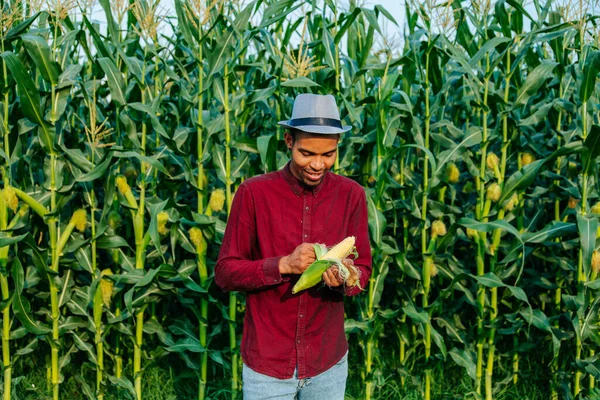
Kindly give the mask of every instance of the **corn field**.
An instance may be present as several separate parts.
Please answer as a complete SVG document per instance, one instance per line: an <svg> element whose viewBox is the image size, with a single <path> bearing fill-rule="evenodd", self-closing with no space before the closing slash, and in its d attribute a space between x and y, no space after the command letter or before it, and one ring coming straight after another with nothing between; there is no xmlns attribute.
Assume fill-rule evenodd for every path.
<svg viewBox="0 0 600 400"><path fill-rule="evenodd" d="M597 164L600 153L600 44L599 5L589 0L533 0L407 2L403 38L392 37L386 28L396 23L385 7L331 1L270 1L176 0L171 15L157 1L141 0L0 0L0 177L0 287L1 291L3 399L24 398L18 382L33 362L47 381L34 398L62 398L64 382L75 378L85 399L144 398L145 369L159 359L180 360L180 368L193 372L196 398L241 398L241 361L239 354L244 308L244 293L224 293L213 283L213 270L235 189L247 178L283 167L289 158L277 122L289 117L294 96L308 92L334 95L350 131L341 140L334 170L361 183L367 192L374 273L362 295L346 299L346 328L351 348L351 398L395 398L381 394L392 380L399 389L416 389L421 399L441 398L436 387L440 366L462 373L468 385L461 398L492 400L522 381L524 360L534 360L547 370L545 386L552 400L600 397L595 381L600 378L600 278L600 183ZM107 24L100 26L90 18L94 7L106 15Z"/></svg>

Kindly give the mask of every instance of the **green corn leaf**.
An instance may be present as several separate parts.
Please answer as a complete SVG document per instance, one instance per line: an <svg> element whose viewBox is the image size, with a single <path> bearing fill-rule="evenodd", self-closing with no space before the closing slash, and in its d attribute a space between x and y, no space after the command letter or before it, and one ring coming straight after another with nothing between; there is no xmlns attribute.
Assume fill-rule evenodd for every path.
<svg viewBox="0 0 600 400"><path fill-rule="evenodd" d="M150 286L146 286L144 290L142 290L140 294L135 298L132 304L133 307L138 307L160 300L160 295L164 294L164 291L155 285Z"/></svg>
<svg viewBox="0 0 600 400"><path fill-rule="evenodd" d="M50 329L42 323L35 320L31 314L29 301L22 295L24 284L24 272L23 267L18 257L13 258L12 271L12 276L15 284L14 293L13 308L15 315L27 330L32 333L38 335L43 335L51 331Z"/></svg>
<svg viewBox="0 0 600 400"><path fill-rule="evenodd" d="M78 349L87 353L90 361L95 365L99 364L98 363L94 347L87 341L87 338L85 338L75 332L71 332L75 344Z"/></svg>
<svg viewBox="0 0 600 400"><path fill-rule="evenodd" d="M160 240L160 234L158 231L158 214L164 210L169 200L166 200L161 202L155 203L147 203L148 208L151 216L149 225L148 230L153 243L158 253L163 257L164 262L164 255L162 254Z"/></svg>
<svg viewBox="0 0 600 400"><path fill-rule="evenodd" d="M192 338L185 338L175 343L173 346L165 347L166 351L178 353L185 352L202 353L207 350L200 344L199 340Z"/></svg>
<svg viewBox="0 0 600 400"><path fill-rule="evenodd" d="M531 96L537 93L541 86L545 83L548 78L550 78L554 69L559 64L556 62L545 61L538 66L532 71L528 75L523 85L519 89L515 102L515 106L523 105L528 101Z"/></svg>
<svg viewBox="0 0 600 400"><path fill-rule="evenodd" d="M281 86L295 88L304 88L316 86L321 86L307 77L299 77L288 80L287 80L281 83Z"/></svg>
<svg viewBox="0 0 600 400"><path fill-rule="evenodd" d="M40 104L40 96L34 82L28 73L26 68L16 55L11 52L4 52L1 56L4 60L17 84L19 88L19 96L22 110L24 115L31 121L39 125L40 141L45 151L50 154L54 153L55 137L55 133L54 128L44 120Z"/></svg>
<svg viewBox="0 0 600 400"><path fill-rule="evenodd" d="M490 272L483 275L479 276L472 275L472 278L482 285L491 288L503 287L508 286L502 282L499 277L495 275L496 274Z"/></svg>
<svg viewBox="0 0 600 400"><path fill-rule="evenodd" d="M193 48L197 45L194 39L193 27L191 23L189 22L184 3L182 0L175 0L174 2L175 10L177 15L178 25L181 30L184 39L187 43L187 45Z"/></svg>
<svg viewBox="0 0 600 400"><path fill-rule="evenodd" d="M577 215L577 228L579 232L580 241L582 252L584 275L589 278L591 271L591 266L592 254L595 249L596 236L598 225L598 218L593 216L586 216L579 213Z"/></svg>
<svg viewBox="0 0 600 400"><path fill-rule="evenodd" d="M60 73L58 64L51 59L51 50L47 42L43 37L35 35L23 35L22 37L23 43L28 52L42 76L45 80L53 85L57 85L59 81L59 77Z"/></svg>
<svg viewBox="0 0 600 400"><path fill-rule="evenodd" d="M91 35L95 46L98 51L103 57L112 58L112 54L108 51L105 45L103 40L93 25L84 14L83 17L83 21ZM85 39L85 34L84 37ZM87 43L86 46L87 48Z"/></svg>
<svg viewBox="0 0 600 400"><path fill-rule="evenodd" d="M112 43L116 44L120 41L120 37L119 28L113 16L113 12L111 8L110 4L108 0L99 0L99 3L104 11L107 23L108 28L108 32L112 40Z"/></svg>
<svg viewBox="0 0 600 400"><path fill-rule="evenodd" d="M35 14L24 20L17 25L13 27L5 33L4 41L5 45L9 44L12 41L21 37L22 33L26 31L36 19L40 16L41 12L36 12Z"/></svg>
<svg viewBox="0 0 600 400"><path fill-rule="evenodd" d="M28 236L25 234L13 237L12 236L12 232L2 232L4 231L0 232L0 248L7 246L9 246L19 242Z"/></svg>
<svg viewBox="0 0 600 400"><path fill-rule="evenodd" d="M15 352L15 356L23 356L29 354L33 352L37 349L39 342L38 338L35 338L29 342L26 346L18 348Z"/></svg>
<svg viewBox="0 0 600 400"><path fill-rule="evenodd" d="M549 320L543 312L538 309L534 309L536 310L522 311L520 313L529 324L534 326L541 330L546 332L550 334L552 338L553 348L553 353L554 357L557 357L560 349L560 341L555 334Z"/></svg>
<svg viewBox="0 0 600 400"><path fill-rule="evenodd" d="M596 164L596 160L599 155L600 157L600 125L593 124L589 133L585 141L583 150L582 154L583 162L583 169L582 173L587 175L593 172L593 168Z"/></svg>
<svg viewBox="0 0 600 400"><path fill-rule="evenodd" d="M75 177L76 181L81 183L94 181L104 176L109 167L113 165L112 156L112 152L107 152L103 160L98 164L93 167L93 169L88 172Z"/></svg>
<svg viewBox="0 0 600 400"><path fill-rule="evenodd" d="M416 323L421 324L430 324L431 322L428 313L424 311L417 311L414 306L415 305L410 304L402 308L403 312L412 320Z"/></svg>
<svg viewBox="0 0 600 400"><path fill-rule="evenodd" d="M362 9L362 13L368 21L369 23L369 28L371 28L375 29L378 33L383 34L381 30L375 10L371 10L363 7Z"/></svg>
<svg viewBox="0 0 600 400"><path fill-rule="evenodd" d="M451 148L440 153L437 159L437 168L433 174L437 175L441 174L444 169L445 165L449 162L456 160L467 148L479 143L481 143L482 133L480 129L472 129L467 132L459 143L456 144Z"/></svg>
<svg viewBox="0 0 600 400"><path fill-rule="evenodd" d="M257 146L260 156L262 166L265 173L277 170L276 169L276 152L277 140L274 135L262 135L257 138Z"/></svg>
<svg viewBox="0 0 600 400"><path fill-rule="evenodd" d="M369 323L366 321L357 321L353 319L349 318L347 318L344 322L344 328L346 333L354 333L358 331L362 331L366 333L368 333L371 331Z"/></svg>
<svg viewBox="0 0 600 400"><path fill-rule="evenodd" d="M159 171L170 177L171 176L167 170L160 161L153 157L149 156L144 156L136 152L132 151L128 151L124 152L115 152L113 156L120 158L136 158L148 164L152 167L157 169Z"/></svg>
<svg viewBox="0 0 600 400"><path fill-rule="evenodd" d="M117 378L113 375L107 374L108 378L109 379L111 383L128 391L130 395L134 398L136 397L136 394L134 386L129 379L128 379L124 377Z"/></svg>
<svg viewBox="0 0 600 400"><path fill-rule="evenodd" d="M60 323L59 328L59 335L62 335L66 333L75 331L80 328L84 328L87 326L87 322L82 318L70 316Z"/></svg>
<svg viewBox="0 0 600 400"><path fill-rule="evenodd" d="M480 232L485 232L489 233L497 229L505 230L513 235L521 242L521 235L517 229L504 220L498 220L486 223L481 223L476 220L469 218L461 218L456 222L460 225L466 228L470 228Z"/></svg>
<svg viewBox="0 0 600 400"><path fill-rule="evenodd" d="M173 346L175 343L172 338L170 334L163 329L159 322L154 319L148 319L144 324L143 330L145 334L156 334L159 339L164 345L169 346Z"/></svg>
<svg viewBox="0 0 600 400"><path fill-rule="evenodd" d="M361 12L361 9L358 7L354 7L351 13L346 15L345 17L338 22L338 30L334 38L334 43L339 44L346 33Z"/></svg>
<svg viewBox="0 0 600 400"><path fill-rule="evenodd" d="M553 221L541 230L537 232L527 232L522 234L522 238L525 243L541 243L576 232L575 224L558 221Z"/></svg>
<svg viewBox="0 0 600 400"><path fill-rule="evenodd" d="M334 40L326 26L324 27L322 29L322 42L325 52L325 60L327 64L331 69L336 70L335 56L334 58L335 50Z"/></svg>
<svg viewBox="0 0 600 400"><path fill-rule="evenodd" d="M298 8L303 5L299 3L295 4L293 3L297 3L293 0L286 0L280 1L273 2L266 7L262 14L262 19L258 29L262 29L272 25L283 19Z"/></svg>
<svg viewBox="0 0 600 400"><path fill-rule="evenodd" d="M464 368L469 376L473 381L477 381L476 372L476 365L470 352L464 350L460 350L456 348L452 348L449 353L452 358L456 364Z"/></svg>
<svg viewBox="0 0 600 400"><path fill-rule="evenodd" d="M600 71L600 50L596 50L588 53L583 70L583 75L580 88L579 94L579 98L581 102L587 102L595 90L596 80L597 76Z"/></svg>
<svg viewBox="0 0 600 400"><path fill-rule="evenodd" d="M124 88L125 88L125 85L122 74L117 68L113 61L109 57L98 58L98 62L104 72L106 76L112 100L119 106L121 107L126 104Z"/></svg>
<svg viewBox="0 0 600 400"><path fill-rule="evenodd" d="M389 256L384 256L381 262L381 266L377 274L376 274L374 290L373 291L371 304L375 307L379 307L379 304L381 300L384 288L385 280L388 274L389 270L388 261Z"/></svg>
<svg viewBox="0 0 600 400"><path fill-rule="evenodd" d="M440 350L444 360L447 356L447 351L443 336L432 326L431 329L431 337L433 341L437 346Z"/></svg>
<svg viewBox="0 0 600 400"><path fill-rule="evenodd" d="M98 397L96 397L94 391L82 376L76 376L77 383L78 382L81 386L81 390L88 400L94 400Z"/></svg>
<svg viewBox="0 0 600 400"><path fill-rule="evenodd" d="M373 199L373 196L369 195L367 197L368 219L368 223L372 241L379 247L381 246L382 237L387 224L385 217L382 211L378 209Z"/></svg>
<svg viewBox="0 0 600 400"><path fill-rule="evenodd" d="M226 175L225 156L225 152L224 147L220 144L215 144L213 147L212 157L213 165L216 170L217 176L222 183L226 184Z"/></svg>
<svg viewBox="0 0 600 400"><path fill-rule="evenodd" d="M496 204L503 204L503 202L510 198L515 191L522 190L528 187L538 175L539 171L544 164L546 160L537 160L525 166L521 170L517 171L507 179L500 198Z"/></svg>

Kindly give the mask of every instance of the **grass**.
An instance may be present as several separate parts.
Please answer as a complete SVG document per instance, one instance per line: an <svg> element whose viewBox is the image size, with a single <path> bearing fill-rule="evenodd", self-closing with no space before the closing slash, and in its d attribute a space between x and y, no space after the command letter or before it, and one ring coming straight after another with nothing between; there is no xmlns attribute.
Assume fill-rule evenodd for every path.
<svg viewBox="0 0 600 400"><path fill-rule="evenodd" d="M143 380L144 400L159 400L192 399L197 398L197 379L195 371L186 366L177 356L169 355L146 365ZM517 385L507 381L501 384L499 380L510 377L510 370L497 370L497 388L494 400L507 400L511 399L534 400L548 399L550 397L548 383L549 373L544 360L522 359L521 364L520 379ZM440 361L433 369L432 394L436 400L477 399L472 381L463 369L449 359L444 362ZM17 371L24 371L24 375L14 378L14 400L43 400L51 398L50 386L46 380L46 368L43 361L34 357L24 357L19 360L15 367ZM423 398L420 389L419 373L407 376L404 387L401 384L399 371L385 371L376 377L374 399L419 400ZM74 362L64 367L62 372L66 380L60 384L61 398L72 400L88 399L86 386L93 388L95 380L95 372L89 362ZM358 400L364 398L362 381L360 375L360 355L358 349L354 349L350 358L350 371L346 396L346 400ZM222 377L209 383L208 398L214 400L231 399L230 384L228 377ZM128 390L110 384L105 395L105 399L134 399ZM131 366L127 364L125 371L129 374L128 379L132 381L130 374ZM509 365L507 362L499 365Z"/></svg>

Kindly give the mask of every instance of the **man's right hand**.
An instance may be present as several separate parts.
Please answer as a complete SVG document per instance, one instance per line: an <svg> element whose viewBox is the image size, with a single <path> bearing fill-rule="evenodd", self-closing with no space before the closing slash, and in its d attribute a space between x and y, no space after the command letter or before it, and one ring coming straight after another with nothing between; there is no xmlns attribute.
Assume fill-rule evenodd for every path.
<svg viewBox="0 0 600 400"><path fill-rule="evenodd" d="M279 270L281 274L302 274L316 259L316 257L313 245L309 243L303 243L297 247L290 255L281 258L279 264Z"/></svg>

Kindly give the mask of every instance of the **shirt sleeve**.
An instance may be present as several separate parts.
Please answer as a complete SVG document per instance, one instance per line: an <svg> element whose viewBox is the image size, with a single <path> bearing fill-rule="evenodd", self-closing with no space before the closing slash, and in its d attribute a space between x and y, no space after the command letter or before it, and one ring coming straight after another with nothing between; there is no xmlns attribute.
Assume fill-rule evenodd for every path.
<svg viewBox="0 0 600 400"><path fill-rule="evenodd" d="M359 294L368 287L368 283L372 272L372 266L371 249L368 228L368 213L366 199L366 194L361 186L358 191L359 193L355 208L355 211L350 220L346 237L355 235L356 239L355 245L359 257L354 260L354 265L359 269L359 284L349 288L344 286L342 292L348 296L354 296Z"/></svg>
<svg viewBox="0 0 600 400"><path fill-rule="evenodd" d="M279 272L279 261L281 257L277 257L255 260L253 256L253 250L256 246L257 237L255 219L255 209L251 189L241 184L234 197L228 223L227 223L217 263L215 267L215 281L218 286L225 291L250 291L278 284L285 280Z"/></svg>

